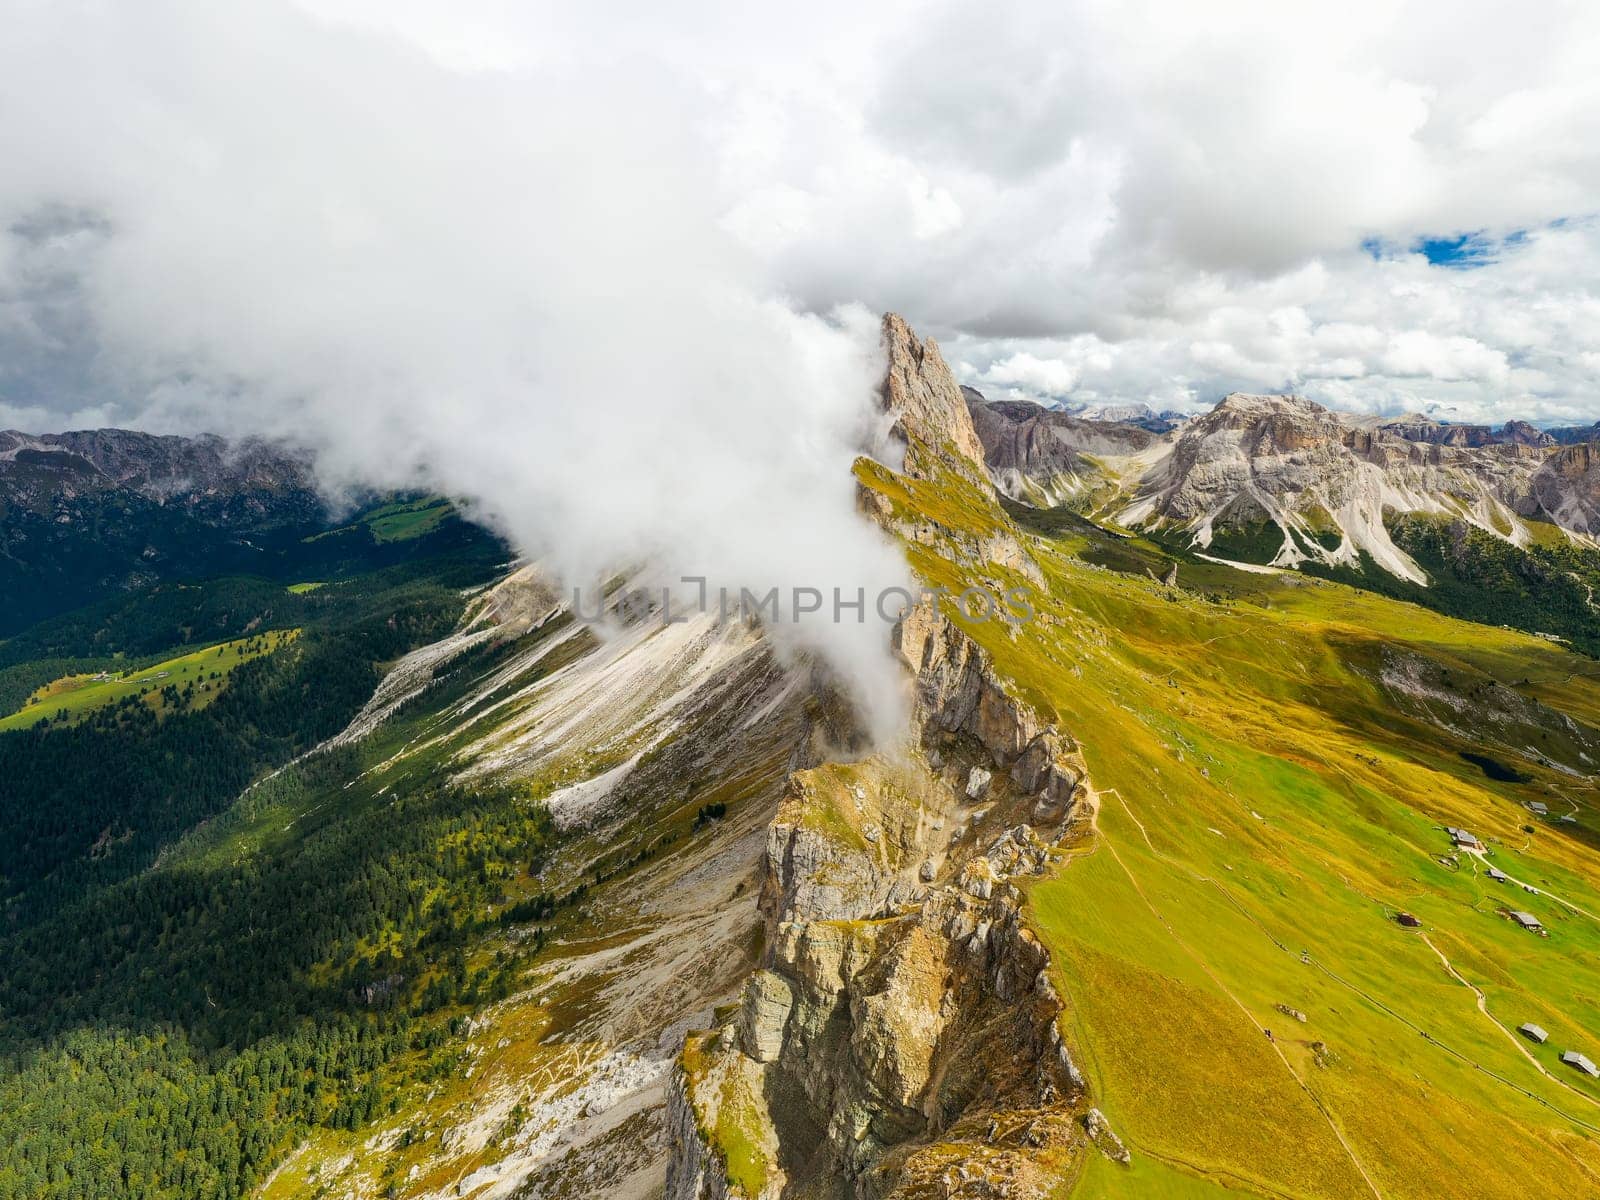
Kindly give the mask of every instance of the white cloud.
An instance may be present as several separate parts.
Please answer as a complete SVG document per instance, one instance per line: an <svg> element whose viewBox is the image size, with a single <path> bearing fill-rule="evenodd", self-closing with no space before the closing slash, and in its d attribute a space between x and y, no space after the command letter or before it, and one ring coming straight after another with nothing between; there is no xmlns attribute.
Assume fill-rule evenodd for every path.
<svg viewBox="0 0 1600 1200"><path fill-rule="evenodd" d="M932 188L925 179L919 177L908 185L908 197L912 211L912 235L919 240L927 240L940 237L959 229L963 218L962 210L949 191L943 188Z"/></svg>
<svg viewBox="0 0 1600 1200"><path fill-rule="evenodd" d="M1078 371L1060 358L1043 359L1024 351L1020 351L994 363L975 377L983 384L1014 388L1042 397L1058 397L1070 394L1075 388L1078 378Z"/></svg>
<svg viewBox="0 0 1600 1200"><path fill-rule="evenodd" d="M243 0L236 4L13 5L0 51L0 244L8 244L3 299L35 320L12 344L58 391L21 379L9 415L34 426L81 411L103 393L108 418L155 426L283 433L314 447L329 478L439 487L466 498L530 552L549 556L574 583L646 559L729 588L881 589L906 580L905 566L884 536L856 516L850 462L867 434L878 363L876 319L859 308L810 317L768 297L759 263L721 229L722 206L705 186L719 162L704 134L713 108L704 90L670 72L604 58L525 70L461 71L388 36L314 19L281 4ZM803 635L880 715L890 713L898 682L880 624L815 620Z"/></svg>
<svg viewBox="0 0 1600 1200"><path fill-rule="evenodd" d="M1380 361L1382 374L1403 377L1429 377L1440 380L1481 380L1492 385L1502 385L1510 375L1505 352L1492 349L1473 338L1456 336L1443 337L1420 330L1412 330L1394 336Z"/></svg>
<svg viewBox="0 0 1600 1200"><path fill-rule="evenodd" d="M855 533L843 463L870 402L858 331L798 316L852 304L902 311L989 386L1072 400L1196 406L1235 388L1296 387L1323 401L1375 410L1425 407L1478 418L1600 416L1600 231L1591 208L1600 190L1600 8L1566 4L1532 20L1507 2L1458 5L1447 24L1430 4L1037 3L1003 13L973 2L752 6L700 0L665 7L410 0L154 0L133 10L81 1L0 0L0 417L37 426L87 419L293 430L322 447L330 469L436 479L476 496L527 544L568 528L568 554L613 557L662 545L752 578L851 545L850 572L882 574L881 547ZM1482 232L1492 262L1450 271L1406 250L1420 237Z"/></svg>

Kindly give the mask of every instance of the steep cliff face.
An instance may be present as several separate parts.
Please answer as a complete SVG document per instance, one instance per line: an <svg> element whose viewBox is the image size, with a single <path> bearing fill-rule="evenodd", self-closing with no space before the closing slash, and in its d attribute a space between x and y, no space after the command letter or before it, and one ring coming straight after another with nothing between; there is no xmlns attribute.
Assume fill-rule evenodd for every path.
<svg viewBox="0 0 1600 1200"><path fill-rule="evenodd" d="M1548 458L1531 477L1526 511L1542 513L1563 527L1587 534L1600 533L1600 443L1582 443L1561 448Z"/></svg>
<svg viewBox="0 0 1600 1200"><path fill-rule="evenodd" d="M671 1200L711 1197L1029 1196L1042 1193L1083 1138L1074 1110L1085 1089L1055 1026L1061 1004L1047 976L1048 955L1020 921L1021 881L1048 868L1063 842L1087 830L1093 804L1074 743L1015 697L983 651L928 603L910 612L895 630L895 648L913 674L918 744L856 762L798 771L769 831L762 901L768 933L762 964L718 1029L689 1038L674 1092L676 1149L667 1187Z"/></svg>
<svg viewBox="0 0 1600 1200"><path fill-rule="evenodd" d="M1075 745L1066 734L1047 724L995 674L989 655L927 601L910 609L895 627L891 645L914 676L916 709L925 731L945 740L962 735L972 737L995 764L1007 771L1019 792L1036 798L1036 819L1047 820L1078 795L1083 767Z"/></svg>
<svg viewBox="0 0 1600 1200"><path fill-rule="evenodd" d="M1095 802L1075 740L1045 718L933 598L904 613L889 636L912 695L906 741L851 762L828 762L793 772L767 835L760 903L766 931L759 967L713 1029L688 1036L673 1086L668 1200L877 1200L884 1197L1044 1196L1089 1139L1084 1084L1057 1029L1062 1004L1050 980L1048 955L1020 917L1026 881L1052 867L1075 841L1092 836ZM884 324L889 363L883 403L908 440L905 472L862 474L862 510L901 538L971 567L973 581L1041 577L1025 543L999 509L967 436L973 430L960 390L935 352L891 316Z"/></svg>
<svg viewBox="0 0 1600 1200"><path fill-rule="evenodd" d="M906 443L908 451L907 468L911 474L920 474L918 459L937 458L969 475L983 479L985 448L972 424L962 392L932 339L920 341L901 316L888 313L883 320L883 343L888 365L881 398L885 411L891 416L895 433Z"/></svg>
<svg viewBox="0 0 1600 1200"><path fill-rule="evenodd" d="M1104 420L1088 420L1026 402L990 402L967 389L968 410L985 451L985 462L997 487L1011 498L1049 506L1069 503L1088 496L1109 482L1096 460L1140 454L1157 441L1157 435L1136 425Z"/></svg>

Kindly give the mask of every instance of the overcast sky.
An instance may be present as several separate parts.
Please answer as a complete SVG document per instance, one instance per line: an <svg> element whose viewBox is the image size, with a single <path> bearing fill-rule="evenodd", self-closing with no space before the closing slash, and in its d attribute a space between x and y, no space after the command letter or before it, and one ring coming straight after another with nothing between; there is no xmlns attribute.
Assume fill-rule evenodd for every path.
<svg viewBox="0 0 1600 1200"><path fill-rule="evenodd" d="M540 270L543 241L594 241L591 216L633 227L617 240L637 262L595 261L596 278L699 268L822 314L842 303L897 310L940 339L967 380L986 390L1087 403L1210 404L1228 389L1294 389L1337 406L1478 419L1600 417L1600 5L1475 3L1294 5L1214 3L671 5L341 0L226 5L5 0L7 37L0 49L0 425L249 419L250 413L174 403L174 381L229 376L241 385L272 371L271 354L323 354L272 328L250 344L225 321L285 325L279 306L310 310L332 331L429 337L404 292L483 313L482 354L501 357L508 332L589 279L523 278L526 298L484 273ZM559 266L611 253L591 243ZM440 326L464 336L459 313Z"/></svg>

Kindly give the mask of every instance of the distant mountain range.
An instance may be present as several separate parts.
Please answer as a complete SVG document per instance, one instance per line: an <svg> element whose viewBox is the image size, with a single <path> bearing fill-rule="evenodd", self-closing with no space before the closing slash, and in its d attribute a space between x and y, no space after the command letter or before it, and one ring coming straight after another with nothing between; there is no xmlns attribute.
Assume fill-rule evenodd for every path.
<svg viewBox="0 0 1600 1200"><path fill-rule="evenodd" d="M399 559L413 549L399 543L380 546L370 531L352 526L350 537L317 537L347 527L348 521L330 510L316 487L307 458L284 447L255 439L232 443L212 435L184 437L108 429L36 436L10 431L0 432L0 638L45 617L117 593L138 590L161 581L236 573L280 577Z"/></svg>
<svg viewBox="0 0 1600 1200"><path fill-rule="evenodd" d="M1369 559L1399 578L1423 585L1428 573L1390 536L1393 519L1409 513L1463 523L1519 548L1564 539L1588 544L1600 530L1600 486L1593 427L1546 431L1516 420L1495 431L1487 426L1446 424L1418 415L1387 419L1335 412L1299 396L1235 394L1163 435L1126 422L1088 420L1032 405L967 398L992 477L1010 497L1044 506L1066 504L1095 511L1127 527L1164 533L1204 552L1223 542L1252 562L1290 568L1309 562L1356 568Z"/></svg>
<svg viewBox="0 0 1600 1200"><path fill-rule="evenodd" d="M195 437L161 436L117 428L36 436L0 430L0 501L8 507L61 517L64 505L88 496L121 493L190 514L210 525L258 525L319 518L323 507L313 485L308 461L282 447L254 439L232 444L212 434Z"/></svg>
<svg viewBox="0 0 1600 1200"><path fill-rule="evenodd" d="M1059 402L1044 404L1034 404L1030 401L988 401L984 393L973 387L962 385L961 392L968 400L995 403L1021 403L1085 420L1135 425L1157 433L1167 432L1181 425L1191 415L1177 410L1157 410L1146 404L1067 405Z"/></svg>

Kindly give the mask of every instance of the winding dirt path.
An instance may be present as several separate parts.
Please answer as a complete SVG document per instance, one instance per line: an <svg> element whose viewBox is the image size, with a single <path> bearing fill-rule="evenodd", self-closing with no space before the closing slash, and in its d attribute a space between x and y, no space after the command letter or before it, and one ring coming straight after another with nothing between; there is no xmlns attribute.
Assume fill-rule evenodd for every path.
<svg viewBox="0 0 1600 1200"><path fill-rule="evenodd" d="M1478 1010L1499 1029L1525 1059L1542 1075L1567 1091L1593 1105L1600 1107L1600 1101L1549 1072L1526 1047L1519 1036L1491 1013L1488 1007L1485 993L1459 973L1447 957L1433 942L1426 933L1421 933L1421 939L1439 958L1446 972L1474 994Z"/></svg>
<svg viewBox="0 0 1600 1200"><path fill-rule="evenodd" d="M1569 901L1559 894L1546 888L1537 887L1506 872L1501 868L1509 883L1528 889L1534 894L1550 898L1571 911L1587 918L1592 921L1600 922L1600 916ZM1473 855L1486 863L1479 852L1473 851Z"/></svg>

